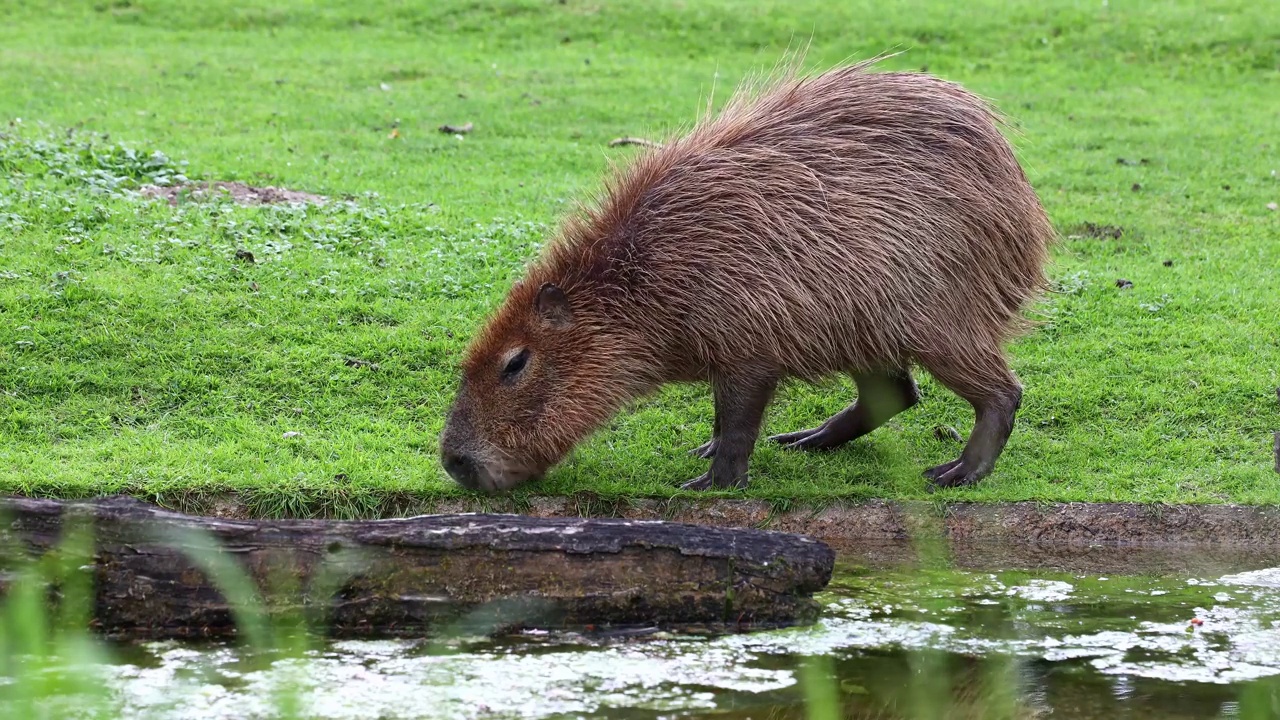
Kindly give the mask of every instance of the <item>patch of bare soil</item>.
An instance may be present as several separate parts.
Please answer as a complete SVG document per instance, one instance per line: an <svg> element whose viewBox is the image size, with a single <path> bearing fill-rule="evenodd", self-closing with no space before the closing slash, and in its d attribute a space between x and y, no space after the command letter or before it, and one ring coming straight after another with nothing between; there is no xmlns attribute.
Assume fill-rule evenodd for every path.
<svg viewBox="0 0 1280 720"><path fill-rule="evenodd" d="M171 205L176 206L180 200L197 201L226 197L240 205L285 204L322 204L328 199L323 196L311 193L274 187L255 187L239 182L220 182L211 183L201 182L167 186L145 185L140 188L140 192L144 197L164 199Z"/></svg>
<svg viewBox="0 0 1280 720"><path fill-rule="evenodd" d="M1124 228L1115 225L1101 224L1090 222L1085 222L1072 228L1068 238L1071 239L1086 238L1101 239L1112 239L1119 240L1125 233Z"/></svg>

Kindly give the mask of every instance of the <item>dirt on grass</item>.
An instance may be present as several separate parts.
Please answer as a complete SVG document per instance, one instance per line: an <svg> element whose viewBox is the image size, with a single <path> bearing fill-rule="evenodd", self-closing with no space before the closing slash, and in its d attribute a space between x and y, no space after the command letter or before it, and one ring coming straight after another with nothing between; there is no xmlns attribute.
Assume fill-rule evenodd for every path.
<svg viewBox="0 0 1280 720"><path fill-rule="evenodd" d="M140 192L144 197L165 199L170 205L176 206L181 200L198 201L213 199L219 197L227 197L236 203L242 205L323 203L328 199L323 196L311 193L274 187L257 187L238 182L220 182L201 182L167 186L145 185L140 188Z"/></svg>
<svg viewBox="0 0 1280 720"><path fill-rule="evenodd" d="M1079 238L1110 239L1119 240L1125 233L1125 229L1116 225L1102 224L1090 222L1086 222L1073 227L1068 236L1070 238Z"/></svg>

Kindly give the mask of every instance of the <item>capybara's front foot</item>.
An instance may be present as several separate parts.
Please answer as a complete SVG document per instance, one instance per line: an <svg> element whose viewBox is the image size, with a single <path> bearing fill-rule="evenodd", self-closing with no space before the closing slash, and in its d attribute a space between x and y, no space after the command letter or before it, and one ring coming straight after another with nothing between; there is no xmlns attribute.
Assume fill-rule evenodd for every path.
<svg viewBox="0 0 1280 720"><path fill-rule="evenodd" d="M737 476L716 474L710 471L681 485L681 489L701 491L715 489L721 490L728 489L743 489L747 487L749 482L747 474L744 472Z"/></svg>
<svg viewBox="0 0 1280 720"><path fill-rule="evenodd" d="M689 451L689 454L702 459L711 459L715 457L718 443L718 438L713 437L711 440Z"/></svg>
<svg viewBox="0 0 1280 720"><path fill-rule="evenodd" d="M939 488L962 487L975 485L990 473L991 468L967 462L962 458L933 467L923 473L930 482L930 491Z"/></svg>

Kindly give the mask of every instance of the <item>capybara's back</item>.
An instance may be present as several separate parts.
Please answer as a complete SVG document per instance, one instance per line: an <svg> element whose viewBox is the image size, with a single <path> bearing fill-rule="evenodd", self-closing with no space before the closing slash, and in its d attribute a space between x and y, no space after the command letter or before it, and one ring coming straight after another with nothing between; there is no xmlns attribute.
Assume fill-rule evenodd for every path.
<svg viewBox="0 0 1280 720"><path fill-rule="evenodd" d="M989 472L1010 433L1022 390L1004 360L1002 344L1022 326L1022 311L1044 285L1043 269L1054 231L991 111L980 99L954 84L920 73L873 73L864 63L810 78L783 80L755 94L740 94L721 114L684 137L642 157L612 182L599 206L572 217L473 346L444 442L446 466L499 477L537 475L628 400L670 381L710 380L717 403L714 437L697 452L715 458L710 471L687 487L741 486L763 412L778 382L792 376L812 380L844 371L855 377L859 400L818 428L774 437L796 449L831 449L870 431L918 399L909 367L915 362L974 405L978 421L962 457L925 473L938 485L972 484ZM520 368L508 378L506 359L518 356Z"/></svg>
<svg viewBox="0 0 1280 720"><path fill-rule="evenodd" d="M751 357L806 378L950 351L958 345L999 343L1017 326L1023 307L1044 284L1042 269L1053 230L989 109L976 97L954 85L924 74L872 73L853 67L775 88L756 101L735 103L724 115L646 159L615 189L603 215L635 249L627 259L662 288L647 313L675 324L659 331L697 340L699 362L736 366Z"/></svg>

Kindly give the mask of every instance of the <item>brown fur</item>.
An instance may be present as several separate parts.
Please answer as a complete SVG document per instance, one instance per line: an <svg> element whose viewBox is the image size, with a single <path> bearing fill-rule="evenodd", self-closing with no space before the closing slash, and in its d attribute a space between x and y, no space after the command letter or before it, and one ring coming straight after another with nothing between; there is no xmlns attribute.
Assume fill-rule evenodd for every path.
<svg viewBox="0 0 1280 720"><path fill-rule="evenodd" d="M464 377L444 438L444 448L467 454L502 480L480 484L503 488L546 470L629 401L670 382L710 380L722 391L716 403L753 392L767 402L776 382L791 377L814 381L837 373L898 372L917 362L977 407L981 424L984 398L1016 408L1020 389L1004 361L1002 345L1024 326L1022 311L1046 284L1042 270L1053 235L1049 221L987 104L957 85L921 73L872 73L864 62L807 78L787 77L756 93L740 93L719 116L706 120L684 137L645 154L610 182L602 201L573 215L475 339L463 366ZM549 319L539 312L540 289L548 282L562 289L571 318ZM518 348L529 348L528 366L513 382L498 380L505 359Z"/></svg>

